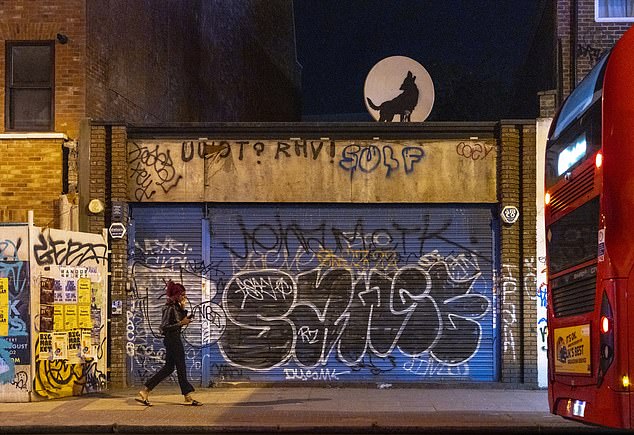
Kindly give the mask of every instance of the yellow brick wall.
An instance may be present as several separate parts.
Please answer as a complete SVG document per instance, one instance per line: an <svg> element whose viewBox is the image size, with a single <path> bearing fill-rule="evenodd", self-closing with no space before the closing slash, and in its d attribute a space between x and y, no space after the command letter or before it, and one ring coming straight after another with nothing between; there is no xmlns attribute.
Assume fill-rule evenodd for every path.
<svg viewBox="0 0 634 435"><path fill-rule="evenodd" d="M28 139L23 140L0 140L0 222L26 222L29 209L34 211L34 224L43 227L53 227L57 226L55 203L62 192L62 164L63 156L61 139Z"/></svg>

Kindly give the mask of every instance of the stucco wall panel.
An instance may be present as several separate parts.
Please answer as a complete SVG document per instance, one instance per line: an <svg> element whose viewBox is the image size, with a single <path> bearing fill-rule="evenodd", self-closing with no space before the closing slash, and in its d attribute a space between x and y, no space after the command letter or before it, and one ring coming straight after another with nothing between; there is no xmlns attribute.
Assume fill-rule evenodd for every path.
<svg viewBox="0 0 634 435"><path fill-rule="evenodd" d="M192 201L223 202L412 202L440 203L445 202L496 203L496 146L494 141L453 140L424 142L420 141L291 140L246 140L234 139L207 141L165 141L137 140L128 142L129 199L136 202L179 202Z"/></svg>

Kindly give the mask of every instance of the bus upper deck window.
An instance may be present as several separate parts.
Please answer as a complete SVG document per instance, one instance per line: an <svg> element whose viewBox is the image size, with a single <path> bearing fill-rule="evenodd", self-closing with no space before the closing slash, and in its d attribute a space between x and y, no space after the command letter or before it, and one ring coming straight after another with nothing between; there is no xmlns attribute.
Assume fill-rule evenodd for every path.
<svg viewBox="0 0 634 435"><path fill-rule="evenodd" d="M557 162L558 168L558 176L560 176L578 162L586 155L587 145L585 134L576 139L573 143L568 146L559 153Z"/></svg>

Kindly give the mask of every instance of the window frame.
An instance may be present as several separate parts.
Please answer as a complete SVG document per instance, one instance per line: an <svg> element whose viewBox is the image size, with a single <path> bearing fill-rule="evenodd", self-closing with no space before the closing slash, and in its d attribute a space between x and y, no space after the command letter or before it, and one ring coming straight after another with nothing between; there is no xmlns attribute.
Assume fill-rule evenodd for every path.
<svg viewBox="0 0 634 435"><path fill-rule="evenodd" d="M55 119L55 41L51 40L7 40L5 43L5 108L4 112L5 120L5 131L54 131ZM46 46L50 47L50 71L49 86L42 86L14 85L12 81L12 69L13 63L12 48L19 46ZM12 113L11 100L12 92L16 89L46 89L50 90L50 117L48 126L11 127Z"/></svg>
<svg viewBox="0 0 634 435"><path fill-rule="evenodd" d="M599 0L594 0L594 14L595 22L604 23L611 23L630 22L634 22L634 16L630 17L625 16L621 17L599 17ZM608 1L610 0L605 0Z"/></svg>

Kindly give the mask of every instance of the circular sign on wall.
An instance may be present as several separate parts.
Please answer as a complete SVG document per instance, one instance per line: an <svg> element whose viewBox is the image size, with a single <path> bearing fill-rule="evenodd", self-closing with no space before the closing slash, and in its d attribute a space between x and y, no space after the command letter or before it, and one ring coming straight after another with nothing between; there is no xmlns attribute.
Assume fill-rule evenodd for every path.
<svg viewBox="0 0 634 435"><path fill-rule="evenodd" d="M375 120L382 122L422 122L428 117L432 109L435 97L433 83L430 75L422 65L410 58L403 56L392 56L379 61L369 72L364 85L365 104L369 112Z"/></svg>

